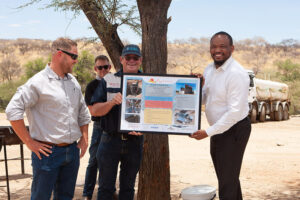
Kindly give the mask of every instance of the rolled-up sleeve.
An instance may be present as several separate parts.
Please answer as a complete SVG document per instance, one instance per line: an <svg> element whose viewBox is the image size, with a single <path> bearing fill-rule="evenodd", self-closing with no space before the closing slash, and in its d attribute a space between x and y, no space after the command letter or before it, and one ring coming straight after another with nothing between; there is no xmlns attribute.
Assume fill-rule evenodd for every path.
<svg viewBox="0 0 300 200"><path fill-rule="evenodd" d="M19 120L24 118L24 115L25 109L35 105L38 100L38 95L37 88L35 88L33 83L32 81L28 81L25 85L21 86L17 89L17 91L10 101L7 107L6 108L6 115L8 120L11 121Z"/></svg>

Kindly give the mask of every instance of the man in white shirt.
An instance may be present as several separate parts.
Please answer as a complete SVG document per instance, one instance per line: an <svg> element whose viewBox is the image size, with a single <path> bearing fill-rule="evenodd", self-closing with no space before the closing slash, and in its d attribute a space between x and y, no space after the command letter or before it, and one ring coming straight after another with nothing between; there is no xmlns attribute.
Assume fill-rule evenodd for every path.
<svg viewBox="0 0 300 200"><path fill-rule="evenodd" d="M220 200L242 200L242 195L239 177L243 156L251 131L251 124L248 115L249 110L248 103L249 76L242 66L231 57L234 48L231 36L225 32L218 32L211 37L210 44L210 52L214 62L208 65L204 72L204 77L205 83L203 87L202 99L205 106L205 111L210 127L205 130L198 130L190 136L198 140L211 136L211 143L210 150L218 180L219 186L219 196Z"/></svg>

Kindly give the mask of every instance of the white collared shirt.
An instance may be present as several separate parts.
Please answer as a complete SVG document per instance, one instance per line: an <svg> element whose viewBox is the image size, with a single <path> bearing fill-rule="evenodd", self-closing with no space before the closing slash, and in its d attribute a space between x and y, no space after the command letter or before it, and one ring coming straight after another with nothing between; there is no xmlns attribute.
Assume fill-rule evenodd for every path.
<svg viewBox="0 0 300 200"><path fill-rule="evenodd" d="M202 101L205 106L205 112L208 122L210 126L206 131L209 136L220 134L226 131L238 122L243 119L247 116L249 111L248 100L248 95L250 79L247 73L241 65L231 57L223 64L217 70L214 63L209 64L205 69L204 73L205 83L203 87L202 97Z"/></svg>
<svg viewBox="0 0 300 200"><path fill-rule="evenodd" d="M72 75L68 74L63 78L59 77L48 65L44 69L35 75L19 88L9 103L6 109L6 113L8 121L13 121L23 119L23 115L25 111L29 122L30 135L33 139L55 143L72 143L80 138L82 135L80 127L89 123L90 121L90 117L89 112L82 95L80 85Z"/></svg>

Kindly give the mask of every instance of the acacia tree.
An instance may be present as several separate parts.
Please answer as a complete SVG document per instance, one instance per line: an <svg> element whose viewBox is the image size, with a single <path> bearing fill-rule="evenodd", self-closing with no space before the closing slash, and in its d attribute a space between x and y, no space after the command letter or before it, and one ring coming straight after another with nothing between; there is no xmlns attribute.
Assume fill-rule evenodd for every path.
<svg viewBox="0 0 300 200"><path fill-rule="evenodd" d="M243 55L243 59L247 62L246 63L252 66L253 73L258 74L266 63L269 57L270 51L269 45L267 41L260 37L256 37L251 40L249 39L243 40L245 41L238 42L237 49L240 50L244 50L247 52Z"/></svg>
<svg viewBox="0 0 300 200"><path fill-rule="evenodd" d="M118 35L117 29L120 25L125 24L129 26L137 32L139 27L138 18L134 16L135 6L132 6L125 11L127 5L121 4L121 0L52 0L46 7L54 7L57 9L74 11L76 15L82 10L87 17L109 55L114 65L117 70L121 68L119 57L124 46ZM167 27L170 19L167 19L167 13L171 0L137 0L138 7L142 29L143 70L147 73L153 73L166 74L167 60ZM139 176L140 177L139 186L138 199L145 200L145 199L166 200L170 199L170 179L168 135L153 135L149 134L145 138L143 164ZM30 0L30 2L20 7L24 7L42 1L40 0Z"/></svg>
<svg viewBox="0 0 300 200"><path fill-rule="evenodd" d="M94 56L87 51L82 51L78 58L78 62L74 65L73 73L79 83L81 87L82 92L84 93L86 88L87 84L94 79L94 72L93 68L94 64Z"/></svg>
<svg viewBox="0 0 300 200"><path fill-rule="evenodd" d="M186 47L180 48L181 47L171 48L173 49L169 51L169 66L174 68L178 66L182 67L187 70L188 70L190 74L195 73L195 69L199 71L204 64L202 63L207 63L208 60L206 59L207 51L206 52L202 45L198 44L194 44L189 46L188 47L187 49Z"/></svg>
<svg viewBox="0 0 300 200"><path fill-rule="evenodd" d="M117 28L122 25L127 25L133 30L138 33L140 28L139 21L139 17L135 15L136 6L130 6L123 4L121 0L59 0L52 0L46 2L46 8L54 7L56 10L69 11L74 11L74 17L80 14L81 10L85 14L96 33L99 38L103 44L116 70L120 70L122 64L118 61L122 50L124 46L118 34ZM29 0L29 2L19 7L19 8L23 8L42 1L43 0Z"/></svg>
<svg viewBox="0 0 300 200"><path fill-rule="evenodd" d="M0 67L0 76L2 79L2 81L7 80L7 81L11 81L13 77L19 75L20 73L20 66L19 62L14 59L15 56L11 55L7 56L6 55L2 61L1 60Z"/></svg>

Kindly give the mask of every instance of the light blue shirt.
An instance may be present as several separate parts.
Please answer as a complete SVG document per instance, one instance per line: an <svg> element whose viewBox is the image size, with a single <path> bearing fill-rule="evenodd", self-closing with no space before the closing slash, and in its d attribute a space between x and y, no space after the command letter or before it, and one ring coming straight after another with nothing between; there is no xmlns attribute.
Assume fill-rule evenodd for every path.
<svg viewBox="0 0 300 200"><path fill-rule="evenodd" d="M71 74L67 74L64 78L59 77L48 65L44 69L35 75L23 85L19 87L17 91L9 103L6 109L6 113L8 121L13 121L23 119L24 112L26 112L29 124L30 134L33 139L55 143L72 143L78 140L82 135L80 127L89 123L90 123L90 115L81 92L80 86L76 79Z"/></svg>

